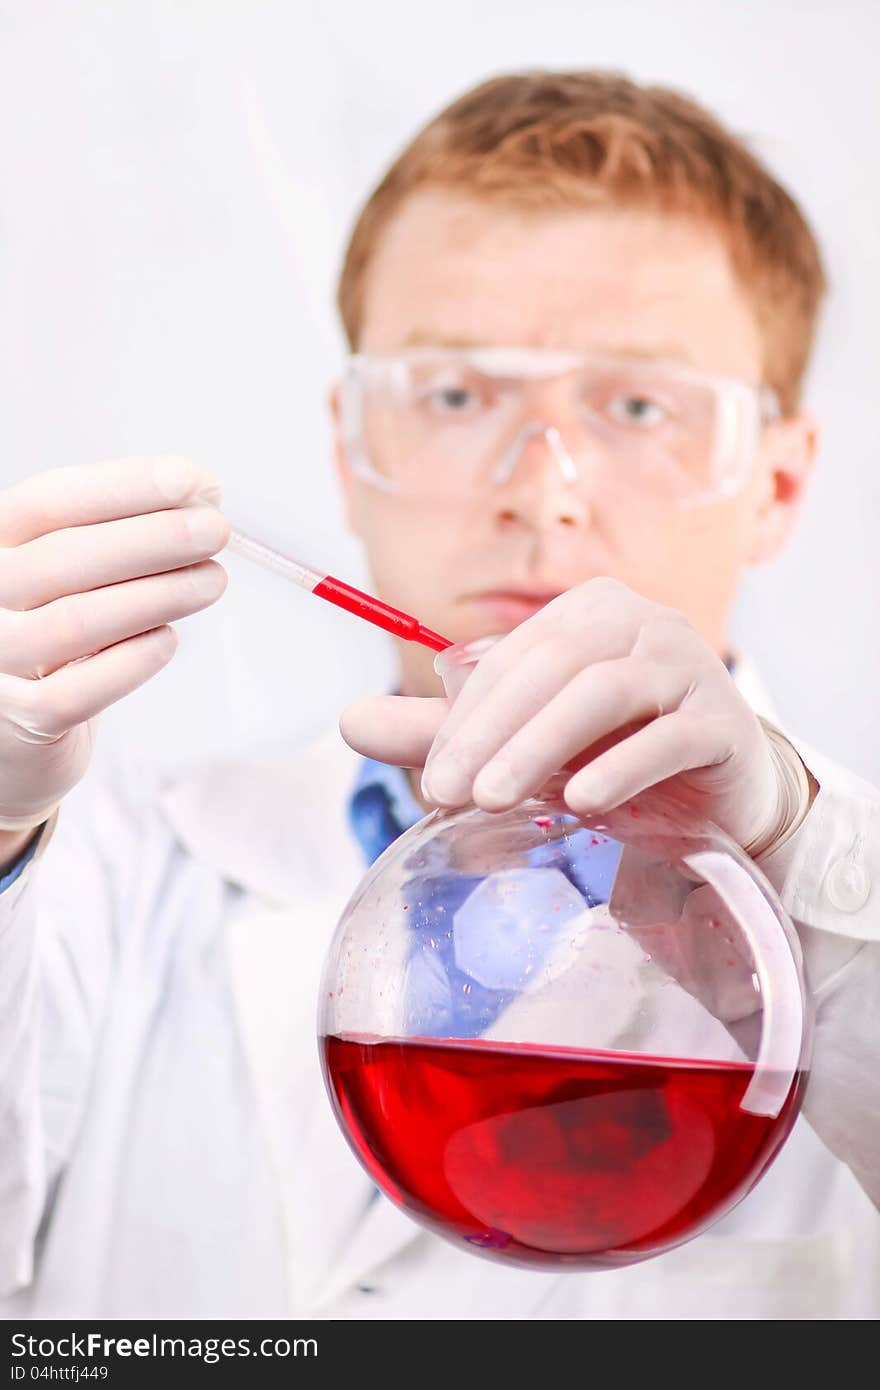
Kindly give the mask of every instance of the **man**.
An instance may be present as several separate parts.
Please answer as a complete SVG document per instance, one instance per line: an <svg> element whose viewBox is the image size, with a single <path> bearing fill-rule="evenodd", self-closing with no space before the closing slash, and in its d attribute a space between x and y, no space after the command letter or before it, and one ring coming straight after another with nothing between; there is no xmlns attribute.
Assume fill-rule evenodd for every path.
<svg viewBox="0 0 880 1390"><path fill-rule="evenodd" d="M771 559L792 529L812 465L817 427L797 402L824 282L818 250L798 208L761 165L707 114L680 96L595 72L503 76L470 92L430 123L390 170L359 217L343 269L339 303L355 354L334 397L339 468L350 523L364 541L377 592L455 641L504 632L449 712L425 650L399 647L400 694L352 706L342 725L363 761L331 736L261 764L231 758L155 785L135 769L112 788L84 775L98 711L147 679L173 654L168 622L209 604L224 587L214 555L229 536L210 477L170 459L46 473L0 496L0 693L1 1035L0 1276L10 1312L41 1315L415 1317L870 1317L880 1302L880 1102L875 1063L880 965L875 790L779 732L744 658L727 650L727 617L743 567ZM770 876L797 923L818 1015L806 1116L756 1191L712 1231L652 1262L598 1275L532 1273L475 1260L415 1226L376 1193L336 1130L314 1059L314 1002L331 927L366 865L431 803L508 807L562 766L571 770L565 796L575 810L606 809L661 781L729 831Z"/></svg>

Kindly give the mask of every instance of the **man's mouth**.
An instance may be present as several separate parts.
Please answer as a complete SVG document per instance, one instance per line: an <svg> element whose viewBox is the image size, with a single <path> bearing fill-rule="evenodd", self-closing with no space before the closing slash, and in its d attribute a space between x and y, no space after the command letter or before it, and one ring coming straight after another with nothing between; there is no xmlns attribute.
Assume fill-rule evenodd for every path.
<svg viewBox="0 0 880 1390"><path fill-rule="evenodd" d="M464 602L477 608L498 623L511 626L526 620L563 592L565 588L500 588L472 593L464 596Z"/></svg>

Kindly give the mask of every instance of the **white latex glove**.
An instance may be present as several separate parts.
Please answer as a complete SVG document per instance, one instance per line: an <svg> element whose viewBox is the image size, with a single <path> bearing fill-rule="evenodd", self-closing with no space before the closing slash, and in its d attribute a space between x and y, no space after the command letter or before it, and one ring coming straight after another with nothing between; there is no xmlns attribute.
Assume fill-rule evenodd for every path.
<svg viewBox="0 0 880 1390"><path fill-rule="evenodd" d="M595 578L563 594L492 646L483 656L455 701L386 696L356 702L344 712L340 728L350 746L380 760L424 769L422 787L427 800L447 807L471 800L487 811L505 810L536 791L559 769L572 768L564 798L575 814L606 812L660 783L698 814L718 824L755 858L780 843L808 809L810 789L805 768L782 736L755 716L720 659L679 612L646 599L613 579Z"/></svg>
<svg viewBox="0 0 880 1390"><path fill-rule="evenodd" d="M226 588L225 570L207 558L227 543L229 525L213 503L219 500L219 488L213 478L181 459L140 459L60 469L36 475L0 493L0 831L21 831L41 825L88 768L98 713L139 686L166 665L176 649L176 634L166 624L209 606Z"/></svg>

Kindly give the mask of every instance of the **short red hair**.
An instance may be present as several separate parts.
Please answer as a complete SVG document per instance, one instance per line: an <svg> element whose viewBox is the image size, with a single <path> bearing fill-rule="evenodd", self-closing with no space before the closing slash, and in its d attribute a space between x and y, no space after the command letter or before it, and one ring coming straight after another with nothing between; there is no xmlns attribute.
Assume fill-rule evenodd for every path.
<svg viewBox="0 0 880 1390"><path fill-rule="evenodd" d="M765 347L764 381L775 389L786 414L796 409L827 281L816 239L796 202L755 156L712 115L686 96L662 87L639 85L621 74L597 71L553 72L531 71L498 76L468 91L430 121L395 160L362 209L351 235L338 285L338 305L350 346L356 348L361 330L366 276L379 239L405 198L424 187L442 187L509 206L547 212L555 208L612 206L691 214L715 224L726 243L735 271L754 309Z"/></svg>

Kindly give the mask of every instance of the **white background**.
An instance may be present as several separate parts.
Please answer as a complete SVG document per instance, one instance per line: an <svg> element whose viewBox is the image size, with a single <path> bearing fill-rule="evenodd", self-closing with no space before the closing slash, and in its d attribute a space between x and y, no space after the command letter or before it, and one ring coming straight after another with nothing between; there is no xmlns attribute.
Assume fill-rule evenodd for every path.
<svg viewBox="0 0 880 1390"><path fill-rule="evenodd" d="M825 424L820 467L799 535L780 563L751 577L741 597L734 636L753 651L789 725L824 751L879 781L880 587L877 333L880 314L876 53L880 52L880 6L873 0L756 0L746 3L555 0L445 0L433 6L398 0L311 5L298 0L0 0L0 486L45 467L150 451L188 453L221 475L230 511L311 563L363 583L358 549L343 531L330 466L324 397L343 348L333 309L334 279L352 216L389 160L427 117L466 87L499 70L540 66L613 66L635 77L685 88L747 137L804 205L820 236L834 285L808 396ZM180 623L181 648L170 668L105 718L99 748L109 757L125 742L169 762L277 737L305 735L334 719L348 697L387 684L391 668L383 636L229 556L230 590L215 610Z"/></svg>

